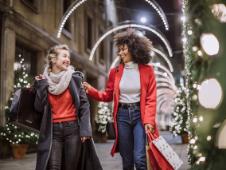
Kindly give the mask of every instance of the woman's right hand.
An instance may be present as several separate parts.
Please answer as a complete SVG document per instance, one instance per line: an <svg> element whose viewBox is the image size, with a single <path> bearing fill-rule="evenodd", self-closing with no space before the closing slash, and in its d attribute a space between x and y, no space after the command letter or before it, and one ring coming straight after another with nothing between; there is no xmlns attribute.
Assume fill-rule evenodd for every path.
<svg viewBox="0 0 226 170"><path fill-rule="evenodd" d="M37 75L39 76L35 76L35 80L37 80L37 81L45 79L45 76L41 74Z"/></svg>
<svg viewBox="0 0 226 170"><path fill-rule="evenodd" d="M86 92L87 94L88 92L88 90L92 87L89 83L85 82L83 82L83 86Z"/></svg>

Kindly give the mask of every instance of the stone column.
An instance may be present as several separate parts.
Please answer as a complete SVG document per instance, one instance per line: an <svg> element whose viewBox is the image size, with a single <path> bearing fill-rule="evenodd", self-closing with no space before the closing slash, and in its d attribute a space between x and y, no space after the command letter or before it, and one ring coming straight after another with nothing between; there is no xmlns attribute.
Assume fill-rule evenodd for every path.
<svg viewBox="0 0 226 170"><path fill-rule="evenodd" d="M0 125L3 125L5 122L5 115L4 108L7 103L8 100L13 89L14 81L14 71L15 51L15 46L16 36L15 31L10 29L11 28L3 27L3 31L2 38L1 43L2 41L1 47L2 51L1 52L1 68L0 72L1 76L0 84L1 82L1 87L0 92L1 90L0 101Z"/></svg>

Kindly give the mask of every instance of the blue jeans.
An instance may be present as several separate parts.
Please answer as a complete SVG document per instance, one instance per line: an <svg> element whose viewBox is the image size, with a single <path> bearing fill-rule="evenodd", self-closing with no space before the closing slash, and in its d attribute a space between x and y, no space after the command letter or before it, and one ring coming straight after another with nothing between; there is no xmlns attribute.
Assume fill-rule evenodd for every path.
<svg viewBox="0 0 226 170"><path fill-rule="evenodd" d="M134 169L134 165L135 163L136 170L145 170L147 169L146 164L146 154L145 147L146 137L144 128L141 122L140 110L140 106L132 106L127 108L123 107L119 107L119 109L117 117L117 123L119 135L119 151L122 158L123 166L123 170L132 170Z"/></svg>

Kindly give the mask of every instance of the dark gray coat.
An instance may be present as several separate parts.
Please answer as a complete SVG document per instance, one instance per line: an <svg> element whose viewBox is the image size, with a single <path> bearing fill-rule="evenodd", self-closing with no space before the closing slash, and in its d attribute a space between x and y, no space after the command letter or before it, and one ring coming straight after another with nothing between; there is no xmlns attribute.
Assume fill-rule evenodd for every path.
<svg viewBox="0 0 226 170"><path fill-rule="evenodd" d="M40 131L40 136L39 140L37 157L36 170L46 170L48 161L50 154L52 142L52 117L50 105L48 99L48 94L47 90L48 86L48 83L46 79L42 80L36 81L34 87L36 91L36 95L34 105L35 109L39 112L43 114L42 119ZM82 79L79 74L75 72L72 76L72 79L69 85L69 88L73 98L75 106L76 107L79 119L80 132L80 136L92 136L92 133L90 121L90 106L85 91L82 86Z"/></svg>

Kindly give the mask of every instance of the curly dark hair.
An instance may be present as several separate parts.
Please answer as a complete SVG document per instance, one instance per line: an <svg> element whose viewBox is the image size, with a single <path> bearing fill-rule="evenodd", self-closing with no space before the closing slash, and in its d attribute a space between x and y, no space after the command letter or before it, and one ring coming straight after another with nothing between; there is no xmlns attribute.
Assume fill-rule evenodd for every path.
<svg viewBox="0 0 226 170"><path fill-rule="evenodd" d="M152 47L152 42L145 36L139 31L131 28L130 28L125 31L124 31L117 33L114 37L114 41L116 42L116 46L118 47L122 45L127 45L130 53L131 53L133 62L140 64L147 64L150 62L151 58L150 51L151 53Z"/></svg>

